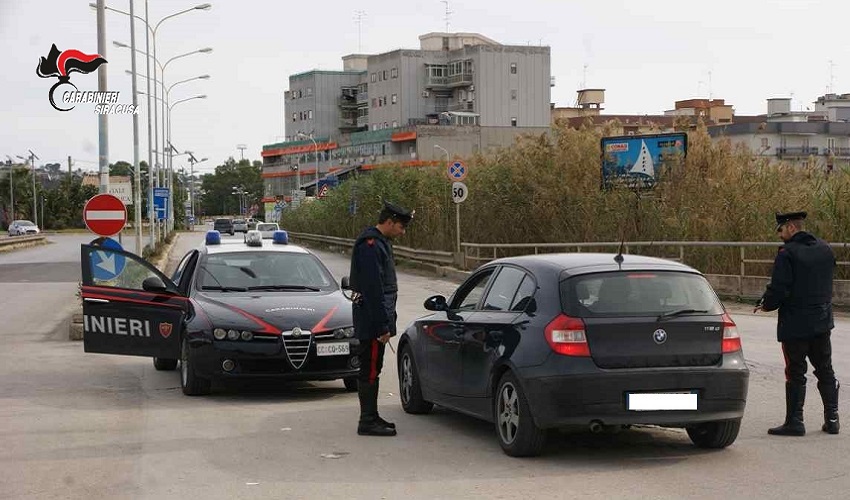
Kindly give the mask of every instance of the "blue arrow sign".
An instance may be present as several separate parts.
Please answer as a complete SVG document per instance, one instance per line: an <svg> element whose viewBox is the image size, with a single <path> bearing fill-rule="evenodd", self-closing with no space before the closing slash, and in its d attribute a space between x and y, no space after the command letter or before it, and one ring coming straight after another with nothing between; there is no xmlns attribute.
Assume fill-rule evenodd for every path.
<svg viewBox="0 0 850 500"><path fill-rule="evenodd" d="M100 246L105 250L97 250L91 253L91 265L94 279L101 281L107 281L115 279L123 272L126 263L126 259L124 255L114 253L113 250L124 250L116 240L109 238L105 238Z"/></svg>
<svg viewBox="0 0 850 500"><path fill-rule="evenodd" d="M168 205L169 199L169 192L168 188L154 188L153 199L154 209L156 213L156 218L159 220L163 220L167 218Z"/></svg>

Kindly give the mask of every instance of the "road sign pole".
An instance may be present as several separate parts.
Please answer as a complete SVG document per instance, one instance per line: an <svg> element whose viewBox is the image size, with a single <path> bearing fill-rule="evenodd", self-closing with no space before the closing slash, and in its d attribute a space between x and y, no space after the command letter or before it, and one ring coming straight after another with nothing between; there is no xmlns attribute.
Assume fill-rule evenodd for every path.
<svg viewBox="0 0 850 500"><path fill-rule="evenodd" d="M461 251L461 247L460 218L460 203L455 203L456 209L456 251L459 255Z"/></svg>

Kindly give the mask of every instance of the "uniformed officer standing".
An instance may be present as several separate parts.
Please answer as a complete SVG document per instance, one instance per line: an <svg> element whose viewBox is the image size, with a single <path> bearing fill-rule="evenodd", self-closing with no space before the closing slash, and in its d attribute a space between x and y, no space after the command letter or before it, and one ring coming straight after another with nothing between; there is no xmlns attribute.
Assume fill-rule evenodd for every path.
<svg viewBox="0 0 850 500"><path fill-rule="evenodd" d="M414 212L385 202L376 225L365 229L356 240L352 253L350 275L350 285L353 292L353 316L355 332L360 342L359 353L360 366L358 380L358 391L360 404L359 435L396 436L395 425L382 419L378 413L377 401L379 386L379 377L382 367L385 348L391 337L396 335L396 305L398 288L392 247L389 240L403 235L408 224L412 221Z"/></svg>
<svg viewBox="0 0 850 500"><path fill-rule="evenodd" d="M785 360L786 390L786 417L783 425L769 429L768 433L774 435L803 436L805 432L803 413L806 390L806 356L813 366L818 388L824 404L824 420L822 431L832 434L839 434L838 399L839 384L835 377L832 365L830 334L834 326L832 310L833 274L836 263L834 254L829 245L804 230L805 212L776 214L776 230L784 243L776 256L770 282L756 310L769 311L778 309L777 338L781 342Z"/></svg>

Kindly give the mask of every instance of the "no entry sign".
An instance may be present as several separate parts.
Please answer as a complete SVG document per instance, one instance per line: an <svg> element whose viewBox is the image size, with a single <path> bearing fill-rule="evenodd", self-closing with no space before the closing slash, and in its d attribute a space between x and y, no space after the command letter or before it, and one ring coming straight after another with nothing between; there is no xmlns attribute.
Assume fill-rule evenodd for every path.
<svg viewBox="0 0 850 500"><path fill-rule="evenodd" d="M84 220L87 227L92 232L101 236L111 236L120 232L126 224L127 217L125 205L118 197L110 194L98 194L87 201L84 207Z"/></svg>

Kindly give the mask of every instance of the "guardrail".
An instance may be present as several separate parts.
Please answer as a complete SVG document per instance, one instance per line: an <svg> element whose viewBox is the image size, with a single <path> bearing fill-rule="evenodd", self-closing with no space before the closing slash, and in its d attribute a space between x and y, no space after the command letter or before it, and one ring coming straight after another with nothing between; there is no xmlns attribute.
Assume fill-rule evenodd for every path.
<svg viewBox="0 0 850 500"><path fill-rule="evenodd" d="M43 235L36 235L32 236L16 236L6 237L0 238L0 250L6 249L17 246L23 244L39 243L43 242L47 238Z"/></svg>
<svg viewBox="0 0 850 500"><path fill-rule="evenodd" d="M393 251L396 256L407 259L431 264L450 265L454 264L454 255L450 252L414 249L409 247L393 245ZM294 238L336 247L351 249L356 240L339 237L290 232L289 236Z"/></svg>

